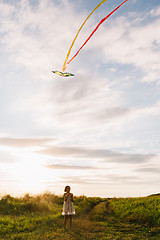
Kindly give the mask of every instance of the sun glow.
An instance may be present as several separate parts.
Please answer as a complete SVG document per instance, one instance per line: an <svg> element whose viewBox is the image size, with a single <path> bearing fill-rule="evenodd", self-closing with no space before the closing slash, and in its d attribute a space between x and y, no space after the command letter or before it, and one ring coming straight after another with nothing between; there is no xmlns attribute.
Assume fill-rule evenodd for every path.
<svg viewBox="0 0 160 240"><path fill-rule="evenodd" d="M49 174L49 170L48 169L44 167L44 161L38 158L38 160L35 156L31 158L33 159L26 159L26 158L15 164L13 170L14 178L17 182L18 192L22 193L26 193L26 192L35 194L38 193L42 192L46 190L46 183L49 181L53 182L53 183L57 181L57 176L52 174Z"/></svg>

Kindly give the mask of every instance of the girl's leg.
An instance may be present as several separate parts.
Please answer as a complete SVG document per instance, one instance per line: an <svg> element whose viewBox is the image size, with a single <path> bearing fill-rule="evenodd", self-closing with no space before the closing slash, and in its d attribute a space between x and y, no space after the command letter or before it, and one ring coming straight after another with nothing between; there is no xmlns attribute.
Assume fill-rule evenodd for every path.
<svg viewBox="0 0 160 240"><path fill-rule="evenodd" d="M72 215L69 215L70 221L70 229L72 226Z"/></svg>
<svg viewBox="0 0 160 240"><path fill-rule="evenodd" d="M64 215L64 229L66 229L66 225L67 215Z"/></svg>

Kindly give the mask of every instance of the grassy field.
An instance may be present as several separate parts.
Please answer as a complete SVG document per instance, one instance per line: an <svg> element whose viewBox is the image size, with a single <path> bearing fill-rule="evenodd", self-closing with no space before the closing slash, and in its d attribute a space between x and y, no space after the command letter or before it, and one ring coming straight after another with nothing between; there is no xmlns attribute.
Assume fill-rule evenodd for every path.
<svg viewBox="0 0 160 240"><path fill-rule="evenodd" d="M117 240L144 240L160 239L160 197L156 196L140 198L100 198L96 197L92 198L83 196L73 198L76 211L76 214L73 218L73 224L72 231L68 228L65 232L63 229L63 217L61 215L63 200L62 198L49 193L44 193L46 194L35 196L26 195L21 198L14 198L8 195L3 197L0 201L0 240L19 240L21 239L26 240L30 239L45 240L49 239L66 240L97 240L110 240L108 239Z"/></svg>

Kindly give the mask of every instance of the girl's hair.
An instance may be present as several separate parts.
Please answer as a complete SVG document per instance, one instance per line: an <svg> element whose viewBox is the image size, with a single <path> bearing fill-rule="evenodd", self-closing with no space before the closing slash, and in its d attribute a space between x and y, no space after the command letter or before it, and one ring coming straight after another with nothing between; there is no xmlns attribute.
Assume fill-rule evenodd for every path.
<svg viewBox="0 0 160 240"><path fill-rule="evenodd" d="M64 190L64 192L66 192L68 187L71 189L70 186L67 185Z"/></svg>

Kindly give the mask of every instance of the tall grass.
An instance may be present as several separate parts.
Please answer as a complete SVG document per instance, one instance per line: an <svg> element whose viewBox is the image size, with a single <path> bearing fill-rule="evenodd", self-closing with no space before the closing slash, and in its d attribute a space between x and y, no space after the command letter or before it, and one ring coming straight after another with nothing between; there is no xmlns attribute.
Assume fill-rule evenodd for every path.
<svg viewBox="0 0 160 240"><path fill-rule="evenodd" d="M111 214L117 217L128 221L132 221L143 224L148 224L153 225L160 224L160 196L156 196L139 198L114 198L110 199L106 198L94 197L78 196L80 197L74 197L74 203L76 211L76 217L83 215L88 215L91 219L102 220L106 220L106 215ZM61 216L63 200L63 196L57 196L53 194L49 193L45 193L40 195L35 196L31 196L28 194L20 198L15 198L8 195L4 196L0 201L0 216L14 215L17 216L28 214L51 214L55 216Z"/></svg>
<svg viewBox="0 0 160 240"><path fill-rule="evenodd" d="M18 198L10 197L12 196L8 195L4 196L0 201L0 214L6 215L9 214L17 215L37 212L44 213L50 212L54 213L58 213L56 212L60 211L60 205L62 205L63 199L60 197L58 197L53 194L47 193L43 193L45 194L35 196L31 196L28 194L27 193L24 197Z"/></svg>
<svg viewBox="0 0 160 240"><path fill-rule="evenodd" d="M126 220L132 221L143 224L149 224L151 225L156 224L160 224L160 197L153 197L130 198L114 198L110 200L110 204L109 205L113 212L115 216L122 218Z"/></svg>
<svg viewBox="0 0 160 240"><path fill-rule="evenodd" d="M146 239L156 240L160 239L160 229L159 225L160 221L160 197L132 198L115 198L111 199L105 198L80 196L78 197L74 197L74 203L76 210L76 215L74 215L72 232L68 231L68 233L63 231L63 217L61 216L63 200L63 196L56 196L50 193L46 193L36 196L31 196L28 194L20 198L15 198L8 195L4 196L0 201L0 239L5 240L25 240L43 240L50 239L52 240L57 239L59 240L64 239L68 240L75 239L86 239L90 240L97 239L135 239L139 240ZM135 224L128 222L131 221L141 224Z"/></svg>

